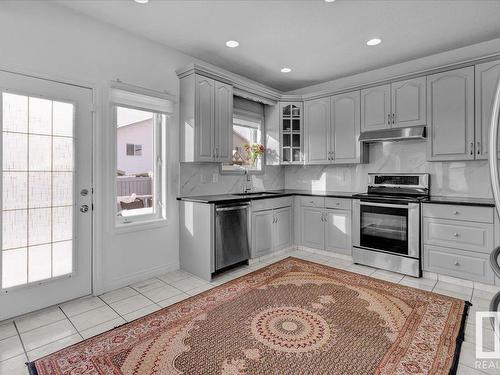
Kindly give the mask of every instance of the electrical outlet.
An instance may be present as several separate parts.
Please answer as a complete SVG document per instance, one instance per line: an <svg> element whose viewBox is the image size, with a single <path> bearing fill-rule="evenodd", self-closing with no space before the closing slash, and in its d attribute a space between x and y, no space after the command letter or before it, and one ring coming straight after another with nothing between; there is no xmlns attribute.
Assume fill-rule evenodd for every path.
<svg viewBox="0 0 500 375"><path fill-rule="evenodd" d="M217 183L218 181L219 176L218 173L214 173L212 176L212 183Z"/></svg>

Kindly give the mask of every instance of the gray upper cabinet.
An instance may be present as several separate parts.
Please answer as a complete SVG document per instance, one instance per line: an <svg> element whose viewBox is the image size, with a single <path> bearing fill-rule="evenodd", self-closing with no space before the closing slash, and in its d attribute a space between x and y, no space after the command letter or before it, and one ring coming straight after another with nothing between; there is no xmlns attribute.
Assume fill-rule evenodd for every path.
<svg viewBox="0 0 500 375"><path fill-rule="evenodd" d="M405 127L422 125L426 125L426 76L413 79L397 82L391 84L391 106L392 112L391 119L392 127Z"/></svg>
<svg viewBox="0 0 500 375"><path fill-rule="evenodd" d="M233 89L231 85L222 83L198 74L191 74L180 79L180 107L181 127L180 131L181 143L181 149L180 162L223 162L230 161L232 148Z"/></svg>
<svg viewBox="0 0 500 375"><path fill-rule="evenodd" d="M305 121L304 125L305 133L305 158L307 164L329 164L332 151L332 143L330 137L330 131L331 127L330 118L330 98L315 99L317 100L306 101L304 104L304 109Z"/></svg>
<svg viewBox="0 0 500 375"><path fill-rule="evenodd" d="M491 117L492 106L494 98L496 86L500 78L500 61L495 61L479 64L475 66L475 100L476 105L475 112L475 121L476 159L488 159L489 125Z"/></svg>
<svg viewBox="0 0 500 375"><path fill-rule="evenodd" d="M427 76L427 113L428 126L427 159L431 161L442 160L471 160L475 158L474 127L474 67L468 67Z"/></svg>
<svg viewBox="0 0 500 375"><path fill-rule="evenodd" d="M305 164L333 164L360 163L362 159L360 142L358 141L360 132L360 92L356 91L325 98L317 99L305 102L304 106L305 110L305 119L304 123L305 135Z"/></svg>
<svg viewBox="0 0 500 375"><path fill-rule="evenodd" d="M384 85L361 90L361 131L367 131L391 128L391 116L390 112L391 108L391 89L390 85Z"/></svg>
<svg viewBox="0 0 500 375"><path fill-rule="evenodd" d="M233 89L231 85L215 81L215 132L216 130L215 155L218 162L231 162L232 157L233 117Z"/></svg>
<svg viewBox="0 0 500 375"><path fill-rule="evenodd" d="M331 97L331 130L330 132L331 156L335 164L348 163L361 163L363 158L360 142L358 141L360 133L360 91L353 92L342 94Z"/></svg>
<svg viewBox="0 0 500 375"><path fill-rule="evenodd" d="M302 164L304 160L303 155L303 142L302 138L303 134L302 124L303 120L303 102L280 102L280 124L281 164Z"/></svg>

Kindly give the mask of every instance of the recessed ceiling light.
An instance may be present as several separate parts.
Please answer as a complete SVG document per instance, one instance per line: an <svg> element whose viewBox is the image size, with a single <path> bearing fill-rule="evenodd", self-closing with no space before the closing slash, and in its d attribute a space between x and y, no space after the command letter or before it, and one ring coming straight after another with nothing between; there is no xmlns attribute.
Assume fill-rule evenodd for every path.
<svg viewBox="0 0 500 375"><path fill-rule="evenodd" d="M134 0L135 2L141 4L145 4L149 2L149 0Z"/></svg>
<svg viewBox="0 0 500 375"><path fill-rule="evenodd" d="M226 46L232 48L238 47L239 46L239 42L238 42L234 40L230 40L226 42Z"/></svg>
<svg viewBox="0 0 500 375"><path fill-rule="evenodd" d="M291 72L291 68L285 67L281 69L282 74L283 73L287 73Z"/></svg>
<svg viewBox="0 0 500 375"><path fill-rule="evenodd" d="M375 46L381 43L382 40L378 38L374 38L369 40L365 43L369 46Z"/></svg>
<svg viewBox="0 0 500 375"><path fill-rule="evenodd" d="M325 2L330 3L334 2L336 0L324 0Z"/></svg>

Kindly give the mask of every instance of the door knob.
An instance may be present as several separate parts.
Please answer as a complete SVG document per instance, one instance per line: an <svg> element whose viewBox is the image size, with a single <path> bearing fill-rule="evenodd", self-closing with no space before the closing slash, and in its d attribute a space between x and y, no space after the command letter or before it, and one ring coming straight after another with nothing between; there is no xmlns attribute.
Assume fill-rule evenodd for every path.
<svg viewBox="0 0 500 375"><path fill-rule="evenodd" d="M89 206L87 205L82 205L80 208L80 212L84 213L88 212L89 208Z"/></svg>
<svg viewBox="0 0 500 375"><path fill-rule="evenodd" d="M86 190L85 188L81 190L80 193L81 196L87 196L89 192L87 188Z"/></svg>

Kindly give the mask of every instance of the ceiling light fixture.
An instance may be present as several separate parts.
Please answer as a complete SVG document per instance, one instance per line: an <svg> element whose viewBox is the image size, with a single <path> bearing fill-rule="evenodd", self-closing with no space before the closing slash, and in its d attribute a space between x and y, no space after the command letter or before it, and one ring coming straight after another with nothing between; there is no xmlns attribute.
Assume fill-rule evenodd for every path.
<svg viewBox="0 0 500 375"><path fill-rule="evenodd" d="M325 2L330 3L335 2L335 0L324 0Z"/></svg>
<svg viewBox="0 0 500 375"><path fill-rule="evenodd" d="M374 38L369 40L365 43L369 46L375 46L381 43L382 40L378 38Z"/></svg>
<svg viewBox="0 0 500 375"><path fill-rule="evenodd" d="M239 42L238 42L234 40L230 40L226 42L226 46L230 48L235 48L239 46Z"/></svg>
<svg viewBox="0 0 500 375"><path fill-rule="evenodd" d="M148 0L133 0L137 3L140 4L146 4L150 1Z"/></svg>
<svg viewBox="0 0 500 375"><path fill-rule="evenodd" d="M283 73L287 73L291 72L291 68L285 67L281 69L282 74Z"/></svg>

